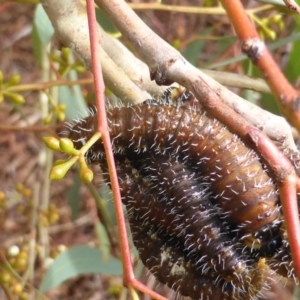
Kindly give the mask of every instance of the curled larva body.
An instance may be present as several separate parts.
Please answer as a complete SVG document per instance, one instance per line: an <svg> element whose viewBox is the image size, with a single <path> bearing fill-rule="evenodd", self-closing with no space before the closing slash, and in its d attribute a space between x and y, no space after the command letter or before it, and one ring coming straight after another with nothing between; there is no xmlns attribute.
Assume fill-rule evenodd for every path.
<svg viewBox="0 0 300 300"><path fill-rule="evenodd" d="M168 233L165 228L159 220L163 222L172 207L172 202L169 202L169 208L154 199L160 194L159 188L149 189L148 184L154 184L153 180L149 181L140 175L131 162L117 160L117 171L119 175L121 193L123 202L126 206L134 243L143 262L155 276L158 280L184 296L189 296L193 299L219 300L224 299L256 299L256 297L264 285L268 272L268 268L263 264L259 263L251 266L251 269L246 266L246 261L244 261L244 272L240 276L240 282L227 281L219 277L220 272L214 267L199 268L199 262L211 258L206 256L214 256L214 253L208 254L205 249L201 248L196 251L191 251L186 247L185 242L172 231ZM222 237L218 236L220 244L211 245L211 252L218 252L222 247L227 248L222 242ZM229 257L233 260L242 261L233 250L235 249L230 249L234 257ZM232 271L229 261L225 261L224 266L229 273ZM183 216L179 219L183 222L189 216ZM217 232L223 230L220 223L221 228L217 228ZM143 210L146 204L146 212ZM158 161L162 163L162 158ZM201 220L198 220L200 226ZM178 168L173 169L175 172Z"/></svg>
<svg viewBox="0 0 300 300"><path fill-rule="evenodd" d="M216 275L209 270L207 273L201 273L197 268L195 264L184 252L180 243L164 234L158 234L156 229L144 223L133 215L130 216L131 230L134 243L138 250L140 258L144 264L158 280L183 296L188 296L193 299L220 300L238 299L233 286L221 280L216 281ZM247 299L247 295L243 293L243 299Z"/></svg>
<svg viewBox="0 0 300 300"><path fill-rule="evenodd" d="M241 238L247 239L249 244L264 243L264 231L272 234L272 228L278 228L276 223L280 212L276 188L262 166L257 155L245 146L238 137L229 132L227 128L215 119L210 118L200 109L194 110L189 107L177 107L161 104L157 105L143 105L128 107L119 107L108 110L108 122L114 153L127 153L152 151L156 153L171 153L190 165L202 175L210 186L216 203L222 208L224 218L234 225L242 234ZM82 147L82 139L87 139L94 133L96 126L96 117L92 116L75 124L70 133L70 138L75 142L75 146ZM88 161L96 161L104 155L102 143L98 141L87 154ZM262 234L256 234L262 229ZM270 238L267 233L266 240Z"/></svg>
<svg viewBox="0 0 300 300"><path fill-rule="evenodd" d="M133 167L139 170L143 178L146 178L151 184L151 188L144 187L144 194L150 193L148 198L146 195L145 203L151 201L155 211L153 217L160 215L160 206L165 209L163 215L168 217L167 224L170 228L164 228L170 233L178 237L184 244L190 253L200 251L203 256L201 263L197 263L198 267L205 268L210 267L217 271L225 280L235 282L235 284L239 284L244 281L244 277L249 276L249 270L247 264L251 264L250 258L246 263L245 256L241 254L244 246L236 241L234 242L226 233L223 224L218 218L221 213L220 209L212 204L209 199L210 193L206 185L201 183L201 178L197 178L195 173L190 170L187 166L174 157L166 155L142 155L142 161L140 165L137 160L133 163ZM156 194L158 199L154 199Z"/></svg>
<svg viewBox="0 0 300 300"><path fill-rule="evenodd" d="M202 269L213 268L225 281L231 281L236 284L243 284L247 276L251 277L248 265L255 266L255 260L242 253L243 245L231 239L226 233L222 223L218 218L220 209L212 205L209 199L209 194L207 189L184 164L167 155L151 155L143 154L135 158L134 162L122 161L122 167L117 159L117 170L121 184L121 193L124 204L131 207L140 216L144 216L145 220L168 234L178 238L190 254L201 253L202 257L196 263L197 267ZM136 189L133 196L125 190L131 185L130 181L136 181ZM124 171L126 175L120 176ZM124 184L124 180L129 181Z"/></svg>
<svg viewBox="0 0 300 300"><path fill-rule="evenodd" d="M290 247L289 246L287 233L284 221L281 228L281 235L273 239L267 244L267 248L271 250L272 255L266 255L268 264L270 268L280 275L288 278L292 277L294 279L295 283L299 284L299 281L295 274L294 265L291 255Z"/></svg>

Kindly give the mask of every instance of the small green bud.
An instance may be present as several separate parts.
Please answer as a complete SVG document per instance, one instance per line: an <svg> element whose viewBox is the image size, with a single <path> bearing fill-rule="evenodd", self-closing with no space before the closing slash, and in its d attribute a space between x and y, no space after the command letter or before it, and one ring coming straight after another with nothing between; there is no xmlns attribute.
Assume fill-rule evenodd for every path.
<svg viewBox="0 0 300 300"><path fill-rule="evenodd" d="M52 225L58 222L59 218L59 214L56 212L52 212L54 213L50 213L48 216L48 219L49 225Z"/></svg>
<svg viewBox="0 0 300 300"><path fill-rule="evenodd" d="M275 14L275 15L271 17L270 22L278 23L282 21L282 19L283 19L281 14Z"/></svg>
<svg viewBox="0 0 300 300"><path fill-rule="evenodd" d="M69 71L69 67L65 65L61 64L58 71L60 75L65 76Z"/></svg>
<svg viewBox="0 0 300 300"><path fill-rule="evenodd" d="M0 273L0 282L2 283L6 283L4 284L10 283L12 279L11 275L8 271L4 270L3 269Z"/></svg>
<svg viewBox="0 0 300 300"><path fill-rule="evenodd" d="M60 122L64 121L66 116L65 112L61 110L57 110L57 118Z"/></svg>
<svg viewBox="0 0 300 300"><path fill-rule="evenodd" d="M61 151L60 146L60 141L57 139L53 137L43 137L43 140L47 147L51 149L52 150L57 151Z"/></svg>
<svg viewBox="0 0 300 300"><path fill-rule="evenodd" d="M60 142L60 149L64 152L68 154L74 154L74 146L73 142L70 139L66 138L61 138L59 144Z"/></svg>
<svg viewBox="0 0 300 300"><path fill-rule="evenodd" d="M6 197L5 193L2 191L0 191L0 203L3 202L5 202L7 200Z"/></svg>
<svg viewBox="0 0 300 300"><path fill-rule="evenodd" d="M17 270L21 271L25 270L28 264L28 258L26 257L18 256L15 261L14 266Z"/></svg>
<svg viewBox="0 0 300 300"><path fill-rule="evenodd" d="M16 283L14 283L11 288L12 293L15 295L20 295L22 293L23 289L22 284L18 282Z"/></svg>
<svg viewBox="0 0 300 300"><path fill-rule="evenodd" d="M58 62L60 63L62 61L60 56L55 53L51 53L50 58L53 60L51 61Z"/></svg>
<svg viewBox="0 0 300 300"><path fill-rule="evenodd" d="M20 94L6 91L3 91L3 94L8 97L11 101L17 104L24 104L25 102L25 101L24 97Z"/></svg>
<svg viewBox="0 0 300 300"><path fill-rule="evenodd" d="M285 23L283 19L282 15L278 14L274 16L274 21L277 25L280 30L284 30L285 26Z"/></svg>
<svg viewBox="0 0 300 300"><path fill-rule="evenodd" d="M66 165L64 164L60 164L53 167L52 168L50 172L50 179L53 180L59 180L63 178L66 174L69 169L70 168Z"/></svg>
<svg viewBox="0 0 300 300"><path fill-rule="evenodd" d="M21 75L19 74L16 74L12 75L9 79L7 83L7 86L11 86L19 84L21 80Z"/></svg>
<svg viewBox="0 0 300 300"><path fill-rule="evenodd" d="M93 173L91 169L90 171L90 169L86 167L87 168L81 168L80 173L80 178L81 178L83 182L88 183L90 183L93 179Z"/></svg>
<svg viewBox="0 0 300 300"><path fill-rule="evenodd" d="M265 28L264 32L266 33L264 34L272 40L275 40L277 36L276 32L273 30L269 28Z"/></svg>
<svg viewBox="0 0 300 300"><path fill-rule="evenodd" d="M60 159L59 159L54 162L54 166L60 165L66 162L66 160Z"/></svg>
<svg viewBox="0 0 300 300"><path fill-rule="evenodd" d="M44 123L45 125L49 125L51 122L53 118L53 112L50 112L44 119Z"/></svg>
<svg viewBox="0 0 300 300"><path fill-rule="evenodd" d="M75 164L78 159L78 157L71 157L71 158L59 164L57 164L54 166L52 168L50 172L50 176L49 176L51 180L58 180L62 179L70 168Z"/></svg>
<svg viewBox="0 0 300 300"><path fill-rule="evenodd" d="M175 49L179 50L181 46L181 42L180 39L176 39L172 41L172 45Z"/></svg>
<svg viewBox="0 0 300 300"><path fill-rule="evenodd" d="M264 18L260 19L260 25L263 26L267 26L269 23L269 19L267 18Z"/></svg>
<svg viewBox="0 0 300 300"><path fill-rule="evenodd" d="M62 110L60 111L65 111L66 109L66 105L61 103L57 105L57 109Z"/></svg>
<svg viewBox="0 0 300 300"><path fill-rule="evenodd" d="M69 48L62 48L62 50L61 50L63 58L67 61L69 60L70 52L71 54L71 49Z"/></svg>
<svg viewBox="0 0 300 300"><path fill-rule="evenodd" d="M80 74L82 74L86 72L86 70L84 66L80 65L76 65L75 67L74 65L74 70L75 70Z"/></svg>
<svg viewBox="0 0 300 300"><path fill-rule="evenodd" d="M28 300L29 298L29 294L26 292L22 292L19 296L19 298L17 299L22 300Z"/></svg>

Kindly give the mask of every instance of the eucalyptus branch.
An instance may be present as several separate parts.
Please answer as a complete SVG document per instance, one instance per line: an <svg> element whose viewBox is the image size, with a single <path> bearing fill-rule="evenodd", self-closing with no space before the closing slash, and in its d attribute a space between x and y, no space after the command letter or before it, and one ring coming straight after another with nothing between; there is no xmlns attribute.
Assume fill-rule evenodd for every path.
<svg viewBox="0 0 300 300"><path fill-rule="evenodd" d="M201 69L201 71L208 75L220 83L226 86L231 87L254 90L258 92L268 93L272 93L269 87L263 79L257 78L253 78L246 75L232 73L226 72L209 70Z"/></svg>
<svg viewBox="0 0 300 300"><path fill-rule="evenodd" d="M160 98L164 92L166 88L159 86L153 81L150 78L148 66L143 62L133 55L133 53L126 48L120 41L108 34L99 26L101 40L101 44L104 50L109 56L126 74L139 88L146 91L153 97Z"/></svg>
<svg viewBox="0 0 300 300"><path fill-rule="evenodd" d="M136 85L145 90L155 98L161 97L166 88L155 84L155 82L150 80L149 71L147 65L140 60L119 41L115 38L108 34L100 27L99 27L101 34L101 44L104 50L109 56L119 67L123 69L126 74ZM259 92L270 93L272 92L264 80L259 78L254 78L244 75L218 71L206 70L202 69L200 70L220 83L230 87L236 87L246 89L251 89Z"/></svg>
<svg viewBox="0 0 300 300"><path fill-rule="evenodd" d="M146 73L147 67L136 58L119 42L114 39L99 28L99 35L103 49L102 58L102 64L106 85L119 97L132 103L137 103L152 97L141 89L145 90L155 97L159 97L164 89L156 87L150 80ZM82 58L86 65L90 67L90 54L88 46L88 33L85 9L78 1L73 2L69 0L63 1L55 0L51 1L47 0L42 3L55 29L56 35L65 45L74 49L78 56ZM243 112L243 117L255 126L262 129L268 136L274 140L285 140L286 146L293 150L296 149L289 126L284 119L271 114L248 102L228 90L208 76L197 70L193 82L199 76L205 80L213 89L217 90L219 95L225 103L231 106L235 111L239 113ZM150 67L156 64L155 60L161 61L160 65L168 58L174 56L182 59L177 62L185 66L178 75L181 79L180 83L188 87L184 78L187 73L195 71L191 65L185 61L177 51L163 41L157 36L139 19L139 25L134 27L138 35L147 28L147 33L135 40L136 50ZM120 23L118 26L125 36L133 35L132 27L128 26L117 13L108 14ZM101 1L100 5L113 6L110 1ZM125 16L130 8L125 4L123 9ZM132 12L135 21L138 17ZM143 48L141 44L143 36ZM117 53L124 55L124 58Z"/></svg>
<svg viewBox="0 0 300 300"><path fill-rule="evenodd" d="M74 1L68 0L63 1L55 0L43 0L43 6L51 21L55 31L55 37L60 43L72 49L76 54L85 64L88 69L91 70L91 56L89 42L89 35L86 11L84 6L80 2L79 0ZM123 70L118 67L108 56L102 48L101 50L101 62L106 86L114 92L116 96L117 96L125 101L133 103L140 102L151 97L150 95L136 86L126 75ZM100 33L98 29L98 34L100 37Z"/></svg>
<svg viewBox="0 0 300 300"><path fill-rule="evenodd" d="M132 45L145 63L149 66L152 79L155 79L158 84L166 85L177 82L195 93L201 102L205 94L207 85L213 90L217 92L218 96L228 105L245 119L256 127L259 128L273 140L285 141L286 146L294 150L296 149L292 137L290 128L286 121L282 117L275 116L250 103L233 93L193 66L183 58L179 52L160 38L140 19L124 1L120 0L96 0L97 5L107 14L123 35ZM216 118L216 111L211 110L209 107L207 108Z"/></svg>

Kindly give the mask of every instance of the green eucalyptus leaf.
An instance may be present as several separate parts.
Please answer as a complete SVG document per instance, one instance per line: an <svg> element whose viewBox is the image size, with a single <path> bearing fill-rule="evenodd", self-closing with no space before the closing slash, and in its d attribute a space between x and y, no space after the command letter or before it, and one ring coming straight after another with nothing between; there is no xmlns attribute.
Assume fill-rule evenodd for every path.
<svg viewBox="0 0 300 300"><path fill-rule="evenodd" d="M104 259L102 252L98 249L83 245L71 248L57 257L53 263L48 269L43 279L39 288L40 292L44 293L48 291L53 288L58 286L65 281L76 276L84 274L89 274L93 273L100 274L112 275L116 276L122 274L122 266L121 261L115 258L111 257Z"/></svg>
<svg viewBox="0 0 300 300"><path fill-rule="evenodd" d="M36 33L37 33L42 45L47 46L51 39L54 33L54 29L51 22L46 13L43 7L40 3L36 8L34 18L34 25L36 29Z"/></svg>

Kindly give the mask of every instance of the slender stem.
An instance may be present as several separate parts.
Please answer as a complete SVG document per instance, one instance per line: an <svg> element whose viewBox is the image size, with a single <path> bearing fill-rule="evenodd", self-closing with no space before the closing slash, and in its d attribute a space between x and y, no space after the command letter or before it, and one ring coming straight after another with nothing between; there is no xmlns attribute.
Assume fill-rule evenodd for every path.
<svg viewBox="0 0 300 300"><path fill-rule="evenodd" d="M165 11L176 12L196 14L218 15L222 15L226 14L226 12L221 6L215 7L196 7L190 6L172 5L168 5L160 3L154 2L152 3L129 3L128 5L134 10L154 10ZM267 10L274 9L273 5L266 4L268 5L263 5L258 7L246 10L247 13L252 14L260 12Z"/></svg>
<svg viewBox="0 0 300 300"><path fill-rule="evenodd" d="M291 122L300 132L300 95L288 81L277 64L274 60L270 52L263 41L262 41L253 24L246 13L244 8L240 0L221 0L222 3L227 12L229 18L242 44L242 49L259 69L270 87L275 97L277 104L282 112Z"/></svg>
<svg viewBox="0 0 300 300"><path fill-rule="evenodd" d="M279 187L281 201L283 213L285 217L286 231L287 229L290 249L293 261L293 264L297 277L300 278L300 257L299 253L300 245L300 231L298 210L297 199L297 195L295 177L291 176L287 176L284 181Z"/></svg>
<svg viewBox="0 0 300 300"><path fill-rule="evenodd" d="M217 71L202 69L201 71L210 76L214 79L220 83L226 85L224 86L235 87L245 89L255 90L255 91L267 93L271 93L271 91L269 87L263 79L257 78L252 78L249 76L241 74L237 74L228 72Z"/></svg>
<svg viewBox="0 0 300 300"><path fill-rule="evenodd" d="M116 171L110 138L108 129L105 106L104 92L105 88L102 74L98 44L98 40L94 4L94 0L86 0L90 37L91 55L94 78L95 91L97 108L98 108L98 131L101 133L107 158L108 165L112 187L115 208L120 240L122 260L124 273L124 282L126 286L129 283L134 279L134 275L131 260L129 246L125 224L125 220L122 207L122 204L117 175Z"/></svg>
<svg viewBox="0 0 300 300"><path fill-rule="evenodd" d="M268 161L271 166L270 170L273 174L275 173L281 175L276 177L279 190L282 207L285 220L286 228L288 235L289 242L295 270L297 277L300 278L300 257L299 253L300 245L300 231L299 214L297 196L297 184L299 180L291 163L283 154L278 154L278 150L272 142L257 129L253 128L248 128L249 135L255 144L260 146L260 152L263 157L267 157Z"/></svg>
<svg viewBox="0 0 300 300"><path fill-rule="evenodd" d="M30 229L29 238L28 264L27 269L23 275L22 278L22 286L24 287L26 283L28 283L29 278L31 282L28 284L32 284L34 273L34 265L36 257L36 249L35 251L36 243L36 231L38 219L38 202L40 198L40 188L41 184L38 180L34 185L33 190L33 203L31 211Z"/></svg>
<svg viewBox="0 0 300 300"><path fill-rule="evenodd" d="M168 5L156 2L152 2L154 3L130 3L129 6L134 10L155 10L166 11L177 12L186 13L197 14L218 15L222 15L226 14L226 12L221 6L215 7L204 7L173 5Z"/></svg>
<svg viewBox="0 0 300 300"><path fill-rule="evenodd" d="M106 154L111 183L112 191L114 199L114 205L115 209L120 241L123 270L123 281L125 286L133 287L149 295L158 300L168 300L156 293L137 280L135 278L131 260L131 257L128 239L125 223L120 192L113 154L108 128L106 114L104 96L104 88L105 90L102 74L98 46L98 42L95 13L93 0L86 0L89 26L93 72L95 80L95 86L96 102L98 110L98 131L102 134L102 138Z"/></svg>
<svg viewBox="0 0 300 300"><path fill-rule="evenodd" d="M44 210L48 209L50 200L50 181L49 174L53 164L53 152L44 145L43 144L40 153L42 159L39 162L39 170L43 176L42 186L40 190L40 194L39 209ZM48 229L41 222L37 222L37 241L41 246L41 250L38 254L42 262L44 268L44 263L49 254L49 236ZM42 78L46 83L53 78L53 74L50 68L49 61L45 48L42 51ZM40 101L42 116L44 118L48 115L49 111L49 103L48 99L44 93L40 93L39 97ZM54 99L57 94L57 89L53 86L49 92ZM39 176L36 177L39 178Z"/></svg>
<svg viewBox="0 0 300 300"><path fill-rule="evenodd" d="M80 153L83 157L85 153L91 148L93 144L97 142L101 137L102 136L100 132L96 132L88 141L80 150Z"/></svg>
<svg viewBox="0 0 300 300"><path fill-rule="evenodd" d="M7 131L21 131L40 132L48 132L51 136L55 136L57 134L53 131L57 128L61 126L59 125L42 126L36 125L28 126L10 125L6 125L0 124L0 130Z"/></svg>
<svg viewBox="0 0 300 300"><path fill-rule="evenodd" d="M92 84L94 80L90 79L80 79L78 80L57 80L45 82L41 82L32 84L22 84L14 86L12 86L6 89L7 91L16 92L21 92L35 90L43 90L56 86L66 86L79 85L83 85Z"/></svg>

